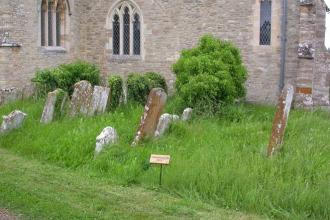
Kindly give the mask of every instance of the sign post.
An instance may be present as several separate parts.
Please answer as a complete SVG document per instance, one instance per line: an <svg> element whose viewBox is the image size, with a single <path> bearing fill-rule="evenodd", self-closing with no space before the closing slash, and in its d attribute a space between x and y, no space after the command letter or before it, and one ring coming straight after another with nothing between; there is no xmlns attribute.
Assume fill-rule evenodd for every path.
<svg viewBox="0 0 330 220"><path fill-rule="evenodd" d="M160 170L159 183L160 187L162 184L162 180L163 166L165 165L169 165L170 163L170 156L168 155L153 155L155 154L151 155L150 160L150 164L155 165L160 165Z"/></svg>

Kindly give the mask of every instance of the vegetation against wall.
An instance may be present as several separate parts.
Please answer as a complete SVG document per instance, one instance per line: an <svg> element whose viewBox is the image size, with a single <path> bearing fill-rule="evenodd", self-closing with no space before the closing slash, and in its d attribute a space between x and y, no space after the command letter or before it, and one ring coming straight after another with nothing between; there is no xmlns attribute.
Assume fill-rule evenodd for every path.
<svg viewBox="0 0 330 220"><path fill-rule="evenodd" d="M150 91L154 88L163 88L167 92L167 88L165 79L160 74L153 72L148 72L144 74L137 73L133 73L128 76L127 83L128 101L139 103L144 106L146 102Z"/></svg>
<svg viewBox="0 0 330 220"><path fill-rule="evenodd" d="M120 102L123 97L123 80L120 76L116 75L113 75L109 77L108 82L110 89L110 107L109 105L110 110L114 110L115 109L119 106Z"/></svg>
<svg viewBox="0 0 330 220"><path fill-rule="evenodd" d="M239 49L235 47L232 43L220 40L210 35L202 37L197 47L182 51L180 59L173 65L173 70L177 77L176 85L177 95L181 98L185 105L194 108L196 112L202 113L209 112L216 112L221 105L233 103L235 99L243 98L245 96L246 92L244 85L247 78L247 71L243 64Z"/></svg>
<svg viewBox="0 0 330 220"><path fill-rule="evenodd" d="M93 85L99 84L100 80L100 72L99 68L95 65L84 61L77 61L73 63L60 65L59 67L52 69L37 70L35 77L32 80L36 85L39 94L43 95L58 88L60 88L67 92L71 95L74 89L74 84L82 80L87 80Z"/></svg>

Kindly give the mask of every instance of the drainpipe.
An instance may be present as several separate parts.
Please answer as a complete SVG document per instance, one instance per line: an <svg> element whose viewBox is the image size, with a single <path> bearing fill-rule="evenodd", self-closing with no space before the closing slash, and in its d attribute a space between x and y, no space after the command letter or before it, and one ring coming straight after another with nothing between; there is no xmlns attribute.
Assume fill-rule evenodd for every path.
<svg viewBox="0 0 330 220"><path fill-rule="evenodd" d="M287 0L282 0L282 13L281 30L281 52L280 69L280 73L279 88L281 92L284 87L285 75L286 57L286 51L287 33L287 19L288 13L287 9L288 5Z"/></svg>

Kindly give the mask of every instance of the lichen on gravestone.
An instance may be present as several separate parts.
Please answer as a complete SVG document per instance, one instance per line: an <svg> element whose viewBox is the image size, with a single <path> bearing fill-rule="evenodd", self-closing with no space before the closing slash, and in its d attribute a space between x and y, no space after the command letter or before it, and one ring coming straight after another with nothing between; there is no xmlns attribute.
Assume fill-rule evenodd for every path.
<svg viewBox="0 0 330 220"><path fill-rule="evenodd" d="M154 88L150 92L143 116L141 117L141 121L137 132L133 142L131 146L135 146L140 143L143 139L154 136L161 114L165 106L167 98L167 95L163 89L159 88Z"/></svg>
<svg viewBox="0 0 330 220"><path fill-rule="evenodd" d="M91 84L87 81L80 81L74 85L74 92L71 99L70 110L69 116L74 117L78 115L88 115L90 112L91 104L93 93L93 88Z"/></svg>
<svg viewBox="0 0 330 220"><path fill-rule="evenodd" d="M90 106L90 110L89 115L101 114L105 112L107 108L108 103L109 99L110 89L111 88L99 86L95 86L93 92L92 98Z"/></svg>
<svg viewBox="0 0 330 220"><path fill-rule="evenodd" d="M46 102L44 108L40 122L43 123L49 123L58 118L61 117L64 112L64 108L68 97L67 93L65 92L61 89L58 89L54 91L49 93L48 94Z"/></svg>
<svg viewBox="0 0 330 220"><path fill-rule="evenodd" d="M277 106L277 110L275 114L271 135L268 147L267 155L272 157L275 153L279 151L283 143L284 136L292 104L294 92L294 89L292 85L288 84L289 85L285 86L279 98L278 104Z"/></svg>

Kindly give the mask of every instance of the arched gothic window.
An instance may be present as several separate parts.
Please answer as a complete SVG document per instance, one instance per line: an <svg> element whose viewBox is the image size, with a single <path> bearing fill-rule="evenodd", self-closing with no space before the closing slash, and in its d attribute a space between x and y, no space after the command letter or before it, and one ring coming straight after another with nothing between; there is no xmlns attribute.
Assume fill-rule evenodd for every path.
<svg viewBox="0 0 330 220"><path fill-rule="evenodd" d="M124 1L117 5L114 9L111 16L112 22L112 43L113 55L136 56L141 56L141 16L138 10L135 5L128 1Z"/></svg>
<svg viewBox="0 0 330 220"><path fill-rule="evenodd" d="M41 46L58 47L64 47L64 40L66 32L65 25L66 27L67 9L67 4L66 0L43 0L41 4L40 17L40 22Z"/></svg>

